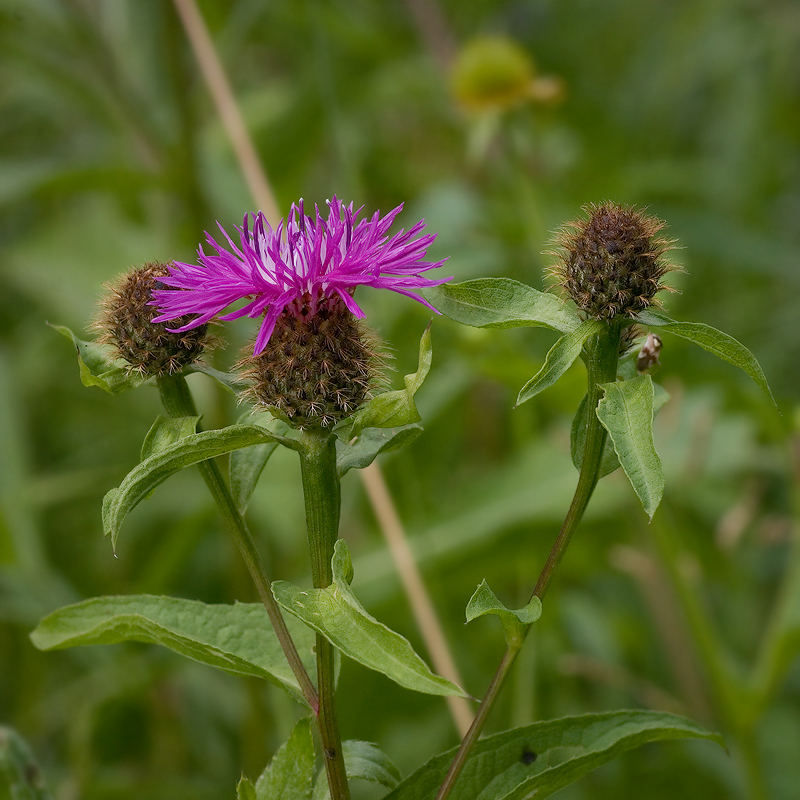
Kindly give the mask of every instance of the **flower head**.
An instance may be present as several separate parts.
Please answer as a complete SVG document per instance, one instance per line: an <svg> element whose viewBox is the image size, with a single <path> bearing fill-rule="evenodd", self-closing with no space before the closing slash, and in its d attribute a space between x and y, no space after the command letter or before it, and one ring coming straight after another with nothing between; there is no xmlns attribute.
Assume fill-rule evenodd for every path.
<svg viewBox="0 0 800 800"><path fill-rule="evenodd" d="M677 268L664 259L664 255L674 242L657 235L667 226L664 222L635 208L611 202L586 206L587 218L568 223L557 233L556 244L560 247L554 254L559 261L550 269L557 283L589 318L611 319L619 315L631 317L651 305L660 305L654 296L661 289L674 290L660 282L666 273Z"/></svg>
<svg viewBox="0 0 800 800"><path fill-rule="evenodd" d="M145 377L159 377L177 372L199 359L204 351L215 345L216 341L209 333L207 324L192 325L190 332L183 327L176 333L162 323L154 322L156 311L151 304L154 292L163 287L163 282L170 270L169 265L158 262L149 262L141 267L134 268L109 287L109 293L102 301L99 315L92 327L100 334L99 341L112 349L116 355L128 363L130 371ZM188 323L190 319L179 319L179 324Z"/></svg>
<svg viewBox="0 0 800 800"><path fill-rule="evenodd" d="M309 318L323 308L342 306L359 319L365 316L352 294L359 285L388 289L413 298L436 311L418 292L420 288L438 285L451 278L429 279L420 274L443 264L422 260L436 235L422 234L424 220L389 237L388 232L402 205L381 218L378 211L369 219L356 220L360 212L334 198L327 203L329 211L326 219L315 206L315 217L306 214L302 201L292 207L287 218L273 230L261 212L245 216L242 227L237 227L240 242L238 247L220 225L230 250L223 248L207 233L207 241L217 252L208 256L201 247L198 251L199 265L176 262L162 283L171 288L154 292L154 302L160 310L155 322L171 321L190 313L196 317L176 330L185 330L205 324L237 301L248 300L243 306L218 318L229 321L243 316L264 317L255 341L254 356L263 352L281 315Z"/></svg>

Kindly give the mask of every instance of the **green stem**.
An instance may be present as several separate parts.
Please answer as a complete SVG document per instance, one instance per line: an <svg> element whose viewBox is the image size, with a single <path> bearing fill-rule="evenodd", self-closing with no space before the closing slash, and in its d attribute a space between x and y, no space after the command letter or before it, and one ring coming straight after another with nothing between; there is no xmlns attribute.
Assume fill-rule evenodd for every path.
<svg viewBox="0 0 800 800"><path fill-rule="evenodd" d="M315 588L326 588L332 584L332 571L331 562L338 533L341 501L339 476L336 467L335 437L328 432L305 431L300 439L301 445L300 456L312 577ZM317 719L327 777L332 800L349 800L350 795L346 774L335 706L335 650L326 638L317 633L316 641L319 706Z"/></svg>
<svg viewBox="0 0 800 800"><path fill-rule="evenodd" d="M206 460L197 465L226 522L238 549L244 560L267 612L280 644L305 699L312 710L316 713L320 703L316 690L304 666L281 613L280 609L271 592L271 583L266 573L254 542L244 519L237 509L229 489L214 460ZM197 416L197 411L185 378L180 375L158 377L157 382L164 408L170 417Z"/></svg>
<svg viewBox="0 0 800 800"><path fill-rule="evenodd" d="M587 401L587 425L582 463L577 486L572 502L531 597L543 598L583 515L599 478L599 474L607 433L594 412L602 394L599 384L615 381L620 347L620 327L610 325L604 333L592 338L586 345L588 378ZM501 688L524 641L524 637L518 642L510 643L489 688L436 796L436 800L445 800L450 794L469 756L483 729Z"/></svg>

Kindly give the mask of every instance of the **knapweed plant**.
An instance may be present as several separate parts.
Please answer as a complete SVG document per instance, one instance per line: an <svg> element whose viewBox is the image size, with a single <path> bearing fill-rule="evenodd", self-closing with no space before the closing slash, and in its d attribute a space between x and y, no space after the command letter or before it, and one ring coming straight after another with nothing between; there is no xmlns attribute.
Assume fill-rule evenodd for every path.
<svg viewBox="0 0 800 800"><path fill-rule="evenodd" d="M243 776L236 791L239 800L350 798L350 777L379 783L390 800L520 800L528 796L545 797L623 751L648 741L692 737L721 740L686 718L643 710L625 710L545 721L478 739L530 627L542 615L542 602L599 479L621 466L651 519L661 499L664 480L652 433L654 415L667 398L647 372L659 359L662 333L681 335L745 370L769 396L766 379L751 353L734 339L704 324L675 322L665 315L658 297L671 266L667 258L671 242L659 235L665 224L637 210L610 203L588 207L586 217L564 227L557 237L552 275L564 298L501 278L455 284L423 274L443 263L423 260L435 236L423 233L423 222L389 235L399 209L360 220L358 212L333 197L325 213L307 214L301 201L275 229L261 214L247 216L233 239L223 228L223 244L207 236L213 255L200 248L198 263L151 263L134 270L113 287L95 324L100 339L88 343L59 328L76 345L82 381L114 394L146 384L157 385L165 410L144 438L141 462L104 498L103 527L115 546L125 516L161 482L180 470L197 465L248 568L263 604L208 605L195 600L141 595L95 598L52 612L31 634L42 650L134 640L160 644L197 661L236 675L258 676L286 690L304 711L291 734L255 782ZM539 372L519 391L519 405L556 382L580 356L586 365L589 386L572 425L572 457L579 474L575 495L526 607L508 610L484 581L466 605L467 622L486 614L499 617L506 643L506 653L460 747L436 756L403 781L389 757L374 743L341 740L336 715L338 663L342 654L380 672L410 691L470 697L463 689L432 673L406 640L370 616L353 593L351 556L339 533L341 479L350 469L367 467L382 452L407 444L422 431L414 400L431 364L430 330L422 335L418 367L401 390L385 391L385 346L365 325L353 292L361 285L400 292L467 325L494 328L541 326L562 333ZM268 578L244 515L269 458L279 445L298 453L304 492L312 588ZM253 411L244 421L216 430L198 430L200 419L184 376L201 371L236 393ZM220 341L212 327L243 316L260 320L254 340L230 375L204 363L204 353ZM229 453L227 476L215 459Z"/></svg>

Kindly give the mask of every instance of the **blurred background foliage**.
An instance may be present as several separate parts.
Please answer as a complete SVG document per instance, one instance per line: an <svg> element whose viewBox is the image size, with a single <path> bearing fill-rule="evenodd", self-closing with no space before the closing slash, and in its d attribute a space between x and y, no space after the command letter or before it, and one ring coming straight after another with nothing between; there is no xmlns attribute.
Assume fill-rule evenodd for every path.
<svg viewBox="0 0 800 800"><path fill-rule="evenodd" d="M372 0L202 0L201 6L282 209L301 196L319 204L334 193L373 212L405 201L404 226L424 215L455 280L502 274L542 288L549 233L588 202L610 199L642 205L668 221L684 273L674 276L681 293L667 298L672 317L715 324L743 341L760 359L784 414L780 418L743 374L673 337L666 339L658 378L673 394L656 427L667 478L666 497L651 526L621 475L604 478L494 717L492 730L581 711L643 706L683 712L726 734L731 756L704 744L660 744L632 752L562 792L564 798L796 798L800 777L800 556L797 552L800 401L800 6L790 0L512 0L376 2ZM140 444L160 406L151 387L116 398L81 387L71 346L44 323L48 321L86 330L104 282L144 260L191 259L204 231L237 224L252 203L172 4L164 0L3 0L0 4L0 454L0 720L28 738L57 798L229 798L241 770L254 777L289 731L298 709L275 688L217 673L156 648L132 645L41 654L26 637L41 616L64 603L100 594L167 593L215 603L256 598L196 472L176 475L130 516L115 559L99 525L101 497L137 462ZM434 369L418 397L427 431L412 446L385 459L384 467L468 690L482 695L503 648L499 632L485 619L463 627L465 601L484 576L508 605L525 603L575 485L568 444L570 419L586 387L582 366L533 402L513 411L517 389L538 369L555 336L543 330L480 331L434 320ZM443 700L404 691L348 662L340 679L343 736L378 741L406 773L458 739ZM345 481L342 532L356 556L354 587L372 613L423 647L359 480L351 474ZM298 464L283 451L266 468L249 514L272 575L302 582L307 572ZM359 295L375 328L394 348L398 374L412 371L426 310L398 296ZM208 426L227 424L241 412L201 374L190 378ZM228 366L251 331L245 320L227 328L218 366Z"/></svg>

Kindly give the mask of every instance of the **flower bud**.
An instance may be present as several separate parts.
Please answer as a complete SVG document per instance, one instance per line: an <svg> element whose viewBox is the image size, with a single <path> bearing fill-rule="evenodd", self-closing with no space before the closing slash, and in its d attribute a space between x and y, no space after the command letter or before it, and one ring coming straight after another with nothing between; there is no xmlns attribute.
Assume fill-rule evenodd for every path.
<svg viewBox="0 0 800 800"><path fill-rule="evenodd" d="M675 290L661 283L664 274L676 268L662 257L674 242L656 235L666 226L664 222L637 209L609 202L586 207L587 219L567 223L558 234L555 242L560 248L553 253L559 261L550 269L558 284L589 318L611 319L619 315L635 317L638 312L652 305L660 305L654 296L660 289Z"/></svg>
<svg viewBox="0 0 800 800"><path fill-rule="evenodd" d="M150 262L123 275L110 289L109 295L102 300L99 317L92 327L100 334L99 341L109 347L130 365L130 370L146 377L157 377L178 372L198 359L211 343L207 324L182 332L174 332L168 329L166 324L151 322L159 311L150 304L153 290L166 288L159 279L169 274L168 265L160 262ZM192 318L188 316L168 323L170 327L180 327Z"/></svg>
<svg viewBox="0 0 800 800"><path fill-rule="evenodd" d="M243 398L275 410L297 428L329 427L350 414L373 396L373 391L383 383L381 368L385 366L386 356L381 352L378 338L351 313L338 297L318 298L315 304L307 293L286 307L277 320L272 334L265 348L256 356L251 355L252 347L238 366L242 371L241 377L250 385L243 394Z"/></svg>

